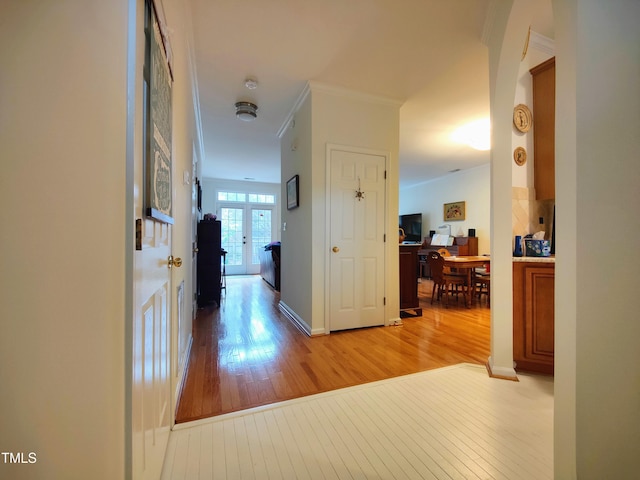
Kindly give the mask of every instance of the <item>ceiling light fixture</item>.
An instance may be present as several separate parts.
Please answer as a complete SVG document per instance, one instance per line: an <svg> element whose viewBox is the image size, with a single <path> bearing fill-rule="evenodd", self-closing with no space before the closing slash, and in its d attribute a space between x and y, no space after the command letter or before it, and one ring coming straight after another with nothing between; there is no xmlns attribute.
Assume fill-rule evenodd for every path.
<svg viewBox="0 0 640 480"><path fill-rule="evenodd" d="M257 116L257 112L258 108L254 103L243 101L235 103L236 111L236 116L241 120L246 121L250 121L254 120Z"/></svg>
<svg viewBox="0 0 640 480"><path fill-rule="evenodd" d="M483 151L490 150L490 122L489 118L485 118L462 125L451 134L451 139L457 143L464 144L469 146L477 150Z"/></svg>

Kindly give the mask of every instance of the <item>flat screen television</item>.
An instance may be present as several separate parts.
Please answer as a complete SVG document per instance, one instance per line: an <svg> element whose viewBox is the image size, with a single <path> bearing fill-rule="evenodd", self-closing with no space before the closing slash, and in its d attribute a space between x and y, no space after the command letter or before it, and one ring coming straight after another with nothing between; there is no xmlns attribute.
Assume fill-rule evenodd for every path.
<svg viewBox="0 0 640 480"><path fill-rule="evenodd" d="M399 226L404 230L405 234L405 242L411 242L422 243L422 213L417 213L415 214L407 214L399 216Z"/></svg>

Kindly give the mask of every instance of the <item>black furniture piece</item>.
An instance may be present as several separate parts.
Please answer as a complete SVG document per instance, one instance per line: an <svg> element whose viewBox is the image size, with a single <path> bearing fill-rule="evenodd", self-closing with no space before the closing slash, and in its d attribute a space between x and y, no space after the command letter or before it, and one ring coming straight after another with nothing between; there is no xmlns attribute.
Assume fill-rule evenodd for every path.
<svg viewBox="0 0 640 480"><path fill-rule="evenodd" d="M197 283L198 306L203 307L215 303L219 306L220 302L222 282L222 266L221 231L221 221L212 220L198 222L197 233L198 256L197 261Z"/></svg>
<svg viewBox="0 0 640 480"><path fill-rule="evenodd" d="M277 291L280 291L280 260L281 246L279 242L277 242L265 246L263 249L259 250L260 268L260 273L263 279Z"/></svg>
<svg viewBox="0 0 640 480"><path fill-rule="evenodd" d="M422 316L422 308L420 308L418 294L418 252L421 247L421 244L401 244L399 247L399 276L400 298L400 318L411 316Z"/></svg>

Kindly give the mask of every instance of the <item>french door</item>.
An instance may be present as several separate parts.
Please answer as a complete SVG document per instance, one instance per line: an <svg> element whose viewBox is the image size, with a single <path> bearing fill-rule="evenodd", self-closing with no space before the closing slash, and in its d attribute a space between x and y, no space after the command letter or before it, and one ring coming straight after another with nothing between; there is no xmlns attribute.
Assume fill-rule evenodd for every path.
<svg viewBox="0 0 640 480"><path fill-rule="evenodd" d="M270 206L228 205L223 204L219 207L222 232L222 247L226 252L225 270L227 275L242 274L255 274L259 273L260 264L259 259L259 250L272 241L272 222L274 208Z"/></svg>

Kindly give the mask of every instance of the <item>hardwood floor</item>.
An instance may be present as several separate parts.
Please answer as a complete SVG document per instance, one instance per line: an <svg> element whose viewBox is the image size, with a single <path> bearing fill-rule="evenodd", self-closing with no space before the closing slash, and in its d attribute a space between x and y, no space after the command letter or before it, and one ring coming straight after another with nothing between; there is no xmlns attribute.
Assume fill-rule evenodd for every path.
<svg viewBox="0 0 640 480"><path fill-rule="evenodd" d="M404 318L402 326L378 327L338 332L311 338L299 330L278 308L279 294L273 290L258 276L229 276L220 308L201 308L194 323L193 341L187 374L176 413L176 422L180 423L218 415L318 393L466 362L484 365L490 353L490 311L483 302L466 309L461 298L458 304L453 300L447 309L439 303L430 304L432 282L425 280L418 286L423 317Z"/></svg>

